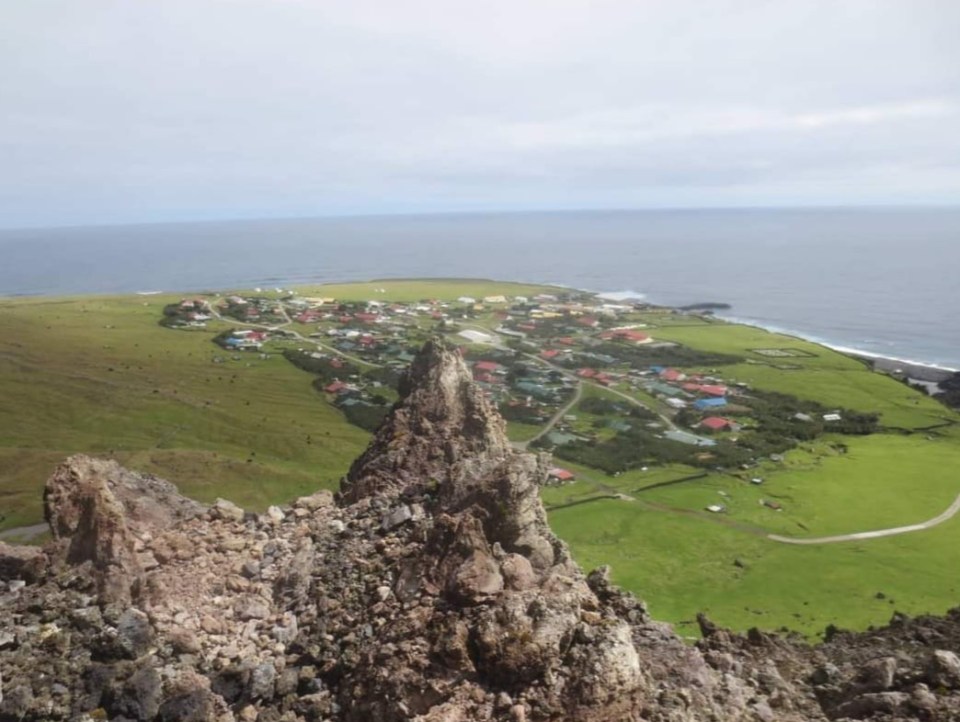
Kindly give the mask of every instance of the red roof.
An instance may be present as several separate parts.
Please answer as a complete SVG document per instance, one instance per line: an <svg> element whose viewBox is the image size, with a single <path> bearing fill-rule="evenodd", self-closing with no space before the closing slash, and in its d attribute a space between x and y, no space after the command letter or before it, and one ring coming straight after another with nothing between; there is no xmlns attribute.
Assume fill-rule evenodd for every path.
<svg viewBox="0 0 960 722"><path fill-rule="evenodd" d="M594 369L588 368L581 368L576 372L579 377L584 378L590 378L594 377L597 373Z"/></svg>
<svg viewBox="0 0 960 722"><path fill-rule="evenodd" d="M532 331L536 330L536 326L533 324L518 324L517 328L524 331Z"/></svg>
<svg viewBox="0 0 960 722"><path fill-rule="evenodd" d="M567 481L574 480L575 476L572 471L557 467L549 470L548 475L549 476L561 481Z"/></svg>
<svg viewBox="0 0 960 722"><path fill-rule="evenodd" d="M557 343L570 346L575 345L575 340L571 337L562 337L557 339Z"/></svg>
<svg viewBox="0 0 960 722"><path fill-rule="evenodd" d="M703 385L698 388L700 392L713 396L725 396L728 390L726 386L718 385Z"/></svg>
<svg viewBox="0 0 960 722"><path fill-rule="evenodd" d="M590 327L594 327L598 325L599 321L595 317L589 316L583 316L578 318L576 322L581 325Z"/></svg>
<svg viewBox="0 0 960 722"><path fill-rule="evenodd" d="M667 381L674 381L679 380L680 376L682 376L681 372L675 369L671 368L667 368L660 372L660 377Z"/></svg>
<svg viewBox="0 0 960 722"><path fill-rule="evenodd" d="M474 368L479 371L486 372L492 372L496 371L501 367L498 363L490 361L479 361L475 363Z"/></svg>
<svg viewBox="0 0 960 722"><path fill-rule="evenodd" d="M700 425L715 430L722 430L728 428L731 424L729 419L718 417L707 417L700 422Z"/></svg>
<svg viewBox="0 0 960 722"><path fill-rule="evenodd" d="M356 320L366 323L376 322L379 318L378 314L366 313L356 313L355 316Z"/></svg>
<svg viewBox="0 0 960 722"><path fill-rule="evenodd" d="M347 387L347 384L338 380L331 383L324 387L324 391L328 393L337 393Z"/></svg>
<svg viewBox="0 0 960 722"><path fill-rule="evenodd" d="M549 349L541 352L540 356L546 359L550 359L554 358L560 354L560 351L555 349Z"/></svg>

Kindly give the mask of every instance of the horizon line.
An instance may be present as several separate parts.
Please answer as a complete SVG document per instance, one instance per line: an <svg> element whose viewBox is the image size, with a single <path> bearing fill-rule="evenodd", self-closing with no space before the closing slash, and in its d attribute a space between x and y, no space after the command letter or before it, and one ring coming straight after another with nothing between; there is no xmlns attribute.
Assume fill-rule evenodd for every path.
<svg viewBox="0 0 960 722"><path fill-rule="evenodd" d="M33 225L0 226L0 232L136 227L147 226L274 222L292 221L448 217L499 216L584 214L593 213L659 213L682 212L809 211L833 211L856 210L870 211L899 210L960 210L960 203L931 203L800 204L794 205L697 205L684 206L543 208L471 210L467 209L438 211L352 212L302 215L198 217L163 220L123 221L110 221L87 223L68 223L49 225Z"/></svg>

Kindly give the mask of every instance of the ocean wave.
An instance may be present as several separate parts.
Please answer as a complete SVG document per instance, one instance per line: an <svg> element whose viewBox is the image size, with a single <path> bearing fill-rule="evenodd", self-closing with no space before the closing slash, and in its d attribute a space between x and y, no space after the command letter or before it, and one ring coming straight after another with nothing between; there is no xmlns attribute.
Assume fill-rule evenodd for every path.
<svg viewBox="0 0 960 722"><path fill-rule="evenodd" d="M816 335L803 332L754 319L718 314L719 318L729 322L756 327L774 333L790 336L821 345L843 354L874 359L883 359L909 365L938 370L953 372L960 371L959 369L935 363L904 358L837 343ZM865 342L872 342L868 338Z"/></svg>
<svg viewBox="0 0 960 722"><path fill-rule="evenodd" d="M623 290L619 291L599 292L595 294L599 297L606 300L617 301L623 301L631 299L645 299L647 294L632 290Z"/></svg>

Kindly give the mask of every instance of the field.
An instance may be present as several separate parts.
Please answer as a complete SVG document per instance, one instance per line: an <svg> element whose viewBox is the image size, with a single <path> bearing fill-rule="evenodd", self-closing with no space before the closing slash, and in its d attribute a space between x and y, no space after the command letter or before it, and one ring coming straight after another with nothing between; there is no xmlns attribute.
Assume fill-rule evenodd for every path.
<svg viewBox="0 0 960 722"><path fill-rule="evenodd" d="M0 299L0 490L0 530L40 522L42 485L57 463L70 454L82 452L115 459L128 466L174 480L184 492L206 502L222 495L257 511L320 487L333 488L368 442L368 434L346 423L341 413L323 401L310 387L311 377L275 354L264 360L257 355L232 356L210 343L211 335L227 325L192 331L171 331L158 326L163 306L183 296L134 296ZM302 291L349 300L387 297L391 300L450 299L465 295L534 294L551 290L547 287L489 281L411 280L316 287Z"/></svg>
<svg viewBox="0 0 960 722"><path fill-rule="evenodd" d="M323 486L332 488L367 441L367 434L343 422L340 413L322 401L310 388L310 376L275 355L265 361L254 355L235 362L210 343L210 333L169 331L156 325L162 305L178 298L135 297L3 301L0 305L0 457L1 529L36 522L41 517L40 490L56 463L72 453L83 452L116 458L122 463L175 480L185 492L205 501L221 495L258 509Z"/></svg>
<svg viewBox="0 0 960 722"><path fill-rule="evenodd" d="M960 561L960 515L932 529L898 536L825 545L796 546L770 540L769 533L804 539L921 523L943 512L960 493L960 417L930 398L868 368L862 362L802 340L712 320L652 313L645 318L655 339L676 341L700 350L738 355L744 362L705 370L721 378L817 401L828 407L880 413L884 433L861 437L827 434L750 469L704 470L677 463L611 474L562 461L579 479L574 484L542 490L552 526L586 568L610 563L615 580L648 601L654 615L693 635L697 610L734 629L788 627L815 636L828 624L858 628L887 621L893 611L941 613L960 601L954 571ZM0 513L0 530L36 523L41 517L41 486L55 465L70 453L89 452L174 480L187 494L206 501L222 495L256 511L321 487L333 488L370 438L311 388L312 375L296 369L276 352L235 354L212 345L211 335L228 326L213 322L205 329L172 331L157 325L163 306L181 296L126 296L98 298L0 300ZM300 289L303 294L344 299L411 300L539 293L544 287L481 281L411 280ZM570 428L603 439L614 434L602 417L574 408ZM509 438L520 443L538 435L540 427L512 423ZM585 382L582 398L623 399ZM662 412L666 406L648 394L623 388L629 395ZM497 327L493 314L477 317L477 326ZM705 511L719 503L724 513Z"/></svg>
<svg viewBox="0 0 960 722"><path fill-rule="evenodd" d="M942 424L950 415L938 402L882 374L869 371L863 362L809 342L756 328L722 323L681 328L658 328L651 331L655 338L688 344L702 350L740 355L746 359L745 363L719 368L725 379L746 383L761 389L779 391L833 406L866 412L879 412L883 426L913 430ZM777 359L758 354L754 349L796 349L801 355ZM797 368L781 369L777 365L787 365Z"/></svg>

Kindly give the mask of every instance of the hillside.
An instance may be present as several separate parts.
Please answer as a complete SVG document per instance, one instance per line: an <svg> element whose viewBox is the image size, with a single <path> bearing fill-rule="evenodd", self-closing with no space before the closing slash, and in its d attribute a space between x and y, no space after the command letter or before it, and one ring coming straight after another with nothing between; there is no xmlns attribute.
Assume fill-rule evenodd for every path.
<svg viewBox="0 0 960 722"><path fill-rule="evenodd" d="M815 638L830 624L856 629L884 623L893 611L941 614L956 603L959 591L952 575L960 534L957 519L895 535L819 544L819 538L911 527L943 516L960 493L960 430L955 413L904 384L870 370L864 363L812 343L699 315L645 305L617 306L578 292L492 281L383 281L277 292L242 291L183 296L11 300L0 302L0 390L9 402L0 406L0 526L22 540L42 519L39 488L54 466L67 455L84 451L177 481L186 494L206 502L223 495L257 512L320 488L335 489L397 396L397 378L422 340L438 332L461 347L474 380L507 420L507 434L516 449L547 449L573 483L547 485L542 492L552 526L585 566L611 565L612 580L643 598L657 617L675 623L684 636L700 636L695 614L703 610L729 628L793 629ZM695 408L719 393L726 401L720 411ZM194 299L209 309L198 321Z"/></svg>
<svg viewBox="0 0 960 722"><path fill-rule="evenodd" d="M257 516L221 499L207 509L181 496L169 482L79 455L64 462L45 485L45 513L55 540L41 549L0 545L0 677L3 681L0 720L193 720L199 722L417 720L421 722L611 720L654 722L864 720L952 719L960 710L960 610L942 619L896 619L890 627L863 635L835 633L819 647L757 632L737 637L700 618L704 640L688 647L666 626L652 620L641 603L609 583L605 568L584 574L549 528L538 494L547 474L544 457L512 450L501 420L474 382L459 353L431 340L419 354L401 385L401 399L351 470L336 498L324 490Z"/></svg>

